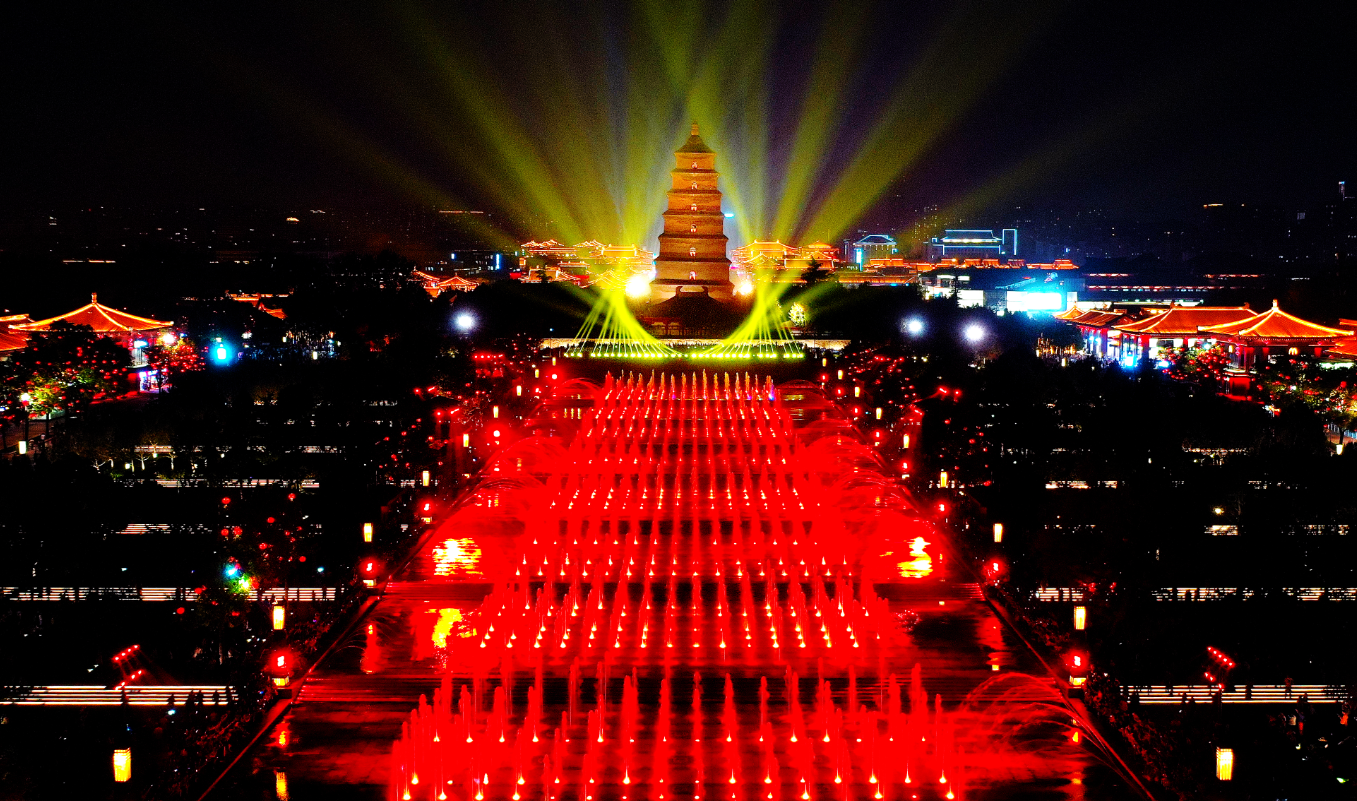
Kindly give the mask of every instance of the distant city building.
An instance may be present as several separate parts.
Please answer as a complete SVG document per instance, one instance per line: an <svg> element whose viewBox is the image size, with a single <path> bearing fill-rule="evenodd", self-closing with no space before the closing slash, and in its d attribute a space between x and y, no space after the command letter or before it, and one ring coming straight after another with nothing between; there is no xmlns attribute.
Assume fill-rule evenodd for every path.
<svg viewBox="0 0 1357 801"><path fill-rule="evenodd" d="M513 261L506 262L502 251L486 249L460 249L449 253L446 259L440 259L430 263L424 268L424 272L435 275L444 275L460 273L490 273L501 270L511 265Z"/></svg>
<svg viewBox="0 0 1357 801"><path fill-rule="evenodd" d="M731 251L732 268L738 279L747 280L795 281L800 279L801 273L813 267L830 272L839 268L840 262L838 249L819 240L801 248L776 241L756 241Z"/></svg>
<svg viewBox="0 0 1357 801"><path fill-rule="evenodd" d="M1176 304L1181 306L1200 305L1210 296L1219 297L1221 293L1238 293L1258 290L1265 286L1269 274L1264 265L1243 257L1203 257L1171 265L1149 255L1126 259L1089 259L1083 268L1087 286L1080 299L1091 304L1144 305Z"/></svg>
<svg viewBox="0 0 1357 801"><path fill-rule="evenodd" d="M853 243L846 243L846 258L860 269L874 259L889 258L898 254L898 244L893 237L883 234L872 234L863 237Z"/></svg>
<svg viewBox="0 0 1357 801"><path fill-rule="evenodd" d="M973 229L947 229L941 237L933 237L928 244L928 257L930 261L937 262L955 259L990 259L1005 260L1018 257L1018 231L1014 228L1005 228L997 236L993 230Z"/></svg>
<svg viewBox="0 0 1357 801"><path fill-rule="evenodd" d="M512 277L530 278L544 271L549 280L565 280L580 284L588 284L601 277L621 273L623 279L637 273L654 271L655 253L643 247L606 244L592 240L568 246L552 239L541 242L533 241L522 244L516 256L516 268L510 273Z"/></svg>
<svg viewBox="0 0 1357 801"><path fill-rule="evenodd" d="M1078 267L1071 262L1060 260L1046 264L1027 264L1017 259L1002 265L996 260L973 260L956 264L912 263L912 267L918 271L918 281L927 297L955 297L961 307L984 307L1000 313L1017 312L1048 313L1062 312L1076 303L1084 286L1084 278Z"/></svg>

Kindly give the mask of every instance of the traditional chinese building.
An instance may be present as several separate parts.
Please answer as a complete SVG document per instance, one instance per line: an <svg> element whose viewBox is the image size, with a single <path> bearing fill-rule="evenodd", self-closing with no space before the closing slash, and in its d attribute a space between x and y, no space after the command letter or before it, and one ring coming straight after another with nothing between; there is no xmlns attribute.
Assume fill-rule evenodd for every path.
<svg viewBox="0 0 1357 801"><path fill-rule="evenodd" d="M730 263L726 253L727 243L714 153L704 142L699 134L698 124L693 123L691 135L683 146L675 152L676 166L671 172L672 186L668 193L668 206L663 214L664 232L659 236L660 252L655 262L656 276L651 283L652 301L664 301L680 293L704 294L722 301L732 297L734 288L730 278Z"/></svg>
<svg viewBox="0 0 1357 801"><path fill-rule="evenodd" d="M1061 319L1074 325L1080 332L1084 347L1084 352L1098 358L1107 358L1111 330L1113 326L1129 321L1129 316L1125 311L1116 309L1081 309L1076 305L1065 311L1052 316Z"/></svg>
<svg viewBox="0 0 1357 801"><path fill-rule="evenodd" d="M1105 357L1117 360L1129 366L1151 357L1159 348L1197 347L1216 338L1210 331L1210 327L1253 318L1257 315L1246 306L1233 307L1185 306L1172 305L1167 309L1139 320L1114 325L1109 332Z"/></svg>
<svg viewBox="0 0 1357 801"><path fill-rule="evenodd" d="M453 291L462 292L474 290L478 286L476 282L457 275L445 277L433 275L416 269L412 275L432 297L437 297L445 291Z"/></svg>
<svg viewBox="0 0 1357 801"><path fill-rule="evenodd" d="M1245 319L1201 327L1201 334L1225 343L1235 365L1246 370L1277 355L1320 357L1326 348L1331 348L1355 333L1351 330L1332 328L1303 320L1281 310L1275 301L1269 310Z"/></svg>
<svg viewBox="0 0 1357 801"><path fill-rule="evenodd" d="M13 326L12 331L33 332L49 331L52 325L59 322L89 326L97 334L118 339L131 351L134 366L143 365L145 361L142 350L147 345L146 335L171 328L173 323L139 316L97 303L97 294L92 293L90 303L63 315Z"/></svg>

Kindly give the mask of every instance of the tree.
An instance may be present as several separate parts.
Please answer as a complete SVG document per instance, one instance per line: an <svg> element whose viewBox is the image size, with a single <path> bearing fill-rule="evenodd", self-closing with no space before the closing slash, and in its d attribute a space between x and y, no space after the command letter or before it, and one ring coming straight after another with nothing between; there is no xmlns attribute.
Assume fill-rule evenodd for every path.
<svg viewBox="0 0 1357 801"><path fill-rule="evenodd" d="M808 285L813 285L829 278L831 273L822 267L822 263L815 258L811 258L801 276L802 280Z"/></svg>
<svg viewBox="0 0 1357 801"><path fill-rule="evenodd" d="M204 361L196 345L185 335L176 339L168 345L158 341L152 343L144 351L149 365L157 371L162 386L168 385L174 376L204 369Z"/></svg>
<svg viewBox="0 0 1357 801"><path fill-rule="evenodd" d="M31 414L45 415L60 411L70 414L80 412L99 396L116 392L119 387L119 379L130 365L130 354L125 347L113 339L96 335L89 326L57 322L48 332L33 332L25 348L15 353L13 360L23 391L29 396L28 409Z"/></svg>

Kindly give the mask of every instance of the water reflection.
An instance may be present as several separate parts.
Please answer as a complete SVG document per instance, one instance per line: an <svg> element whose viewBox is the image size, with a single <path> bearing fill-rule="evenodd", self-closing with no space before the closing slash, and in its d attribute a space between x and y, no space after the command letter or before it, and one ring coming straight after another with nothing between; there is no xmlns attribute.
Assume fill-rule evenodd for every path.
<svg viewBox="0 0 1357 801"><path fill-rule="evenodd" d="M910 560L898 563L899 573L904 578L923 578L933 573L933 561L931 557L925 550L929 543L922 537L915 537L910 544Z"/></svg>
<svg viewBox="0 0 1357 801"><path fill-rule="evenodd" d="M435 575L447 577L474 577L483 575L480 569L482 551L479 545L471 538L449 538L440 545L435 545L432 550Z"/></svg>

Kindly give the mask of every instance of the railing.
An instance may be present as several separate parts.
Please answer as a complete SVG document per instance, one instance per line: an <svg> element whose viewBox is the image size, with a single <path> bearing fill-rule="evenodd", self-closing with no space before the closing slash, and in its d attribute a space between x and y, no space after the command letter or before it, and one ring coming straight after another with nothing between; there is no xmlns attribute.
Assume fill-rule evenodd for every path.
<svg viewBox="0 0 1357 801"><path fill-rule="evenodd" d="M1087 599L1087 592L1082 588L1056 587L1058 588L1041 588L1033 591L1033 599L1040 601L1062 601L1081 602Z"/></svg>
<svg viewBox="0 0 1357 801"><path fill-rule="evenodd" d="M0 587L0 598L18 601L105 600L193 602L197 600L197 594L193 589L166 587L54 587L36 588ZM336 600L339 590L334 587L289 587L286 592L286 600L299 602ZM250 598L270 602L283 601L284 588L272 588L257 594L252 593Z"/></svg>
<svg viewBox="0 0 1357 801"><path fill-rule="evenodd" d="M291 482L284 479L248 479L217 481L210 481L206 479L156 479L156 483L163 487L171 488L217 486L225 488L283 486L288 486ZM315 480L303 480L297 483L301 489L315 489L319 488L319 482Z"/></svg>
<svg viewBox="0 0 1357 801"><path fill-rule="evenodd" d="M1214 685L1129 685L1122 688L1122 697L1129 700L1134 695L1138 695L1140 704L1180 704L1190 699L1198 703L1211 703L1219 692L1223 704L1284 704L1297 703L1303 695L1312 703L1333 703L1343 700L1339 694L1335 694L1330 686L1314 684L1294 684L1289 688L1284 685L1270 684L1260 685L1236 685L1234 691L1221 691Z"/></svg>
<svg viewBox="0 0 1357 801"><path fill-rule="evenodd" d="M234 701L231 687L223 685L131 685L119 688L96 685L55 685L32 688L12 700L0 700L0 705L27 706L120 706L124 700L131 706L168 706L173 698L175 705L182 705L191 693L200 693L205 706L224 706Z"/></svg>
<svg viewBox="0 0 1357 801"><path fill-rule="evenodd" d="M1250 598L1266 591L1258 589L1227 587L1174 587L1151 589L1150 594L1155 601L1217 601ZM1357 588L1293 587L1275 588L1282 594L1301 601L1329 600L1342 601L1357 601ZM1047 602L1082 602L1088 600L1088 594L1082 587L1045 587L1032 591L1032 600Z"/></svg>

